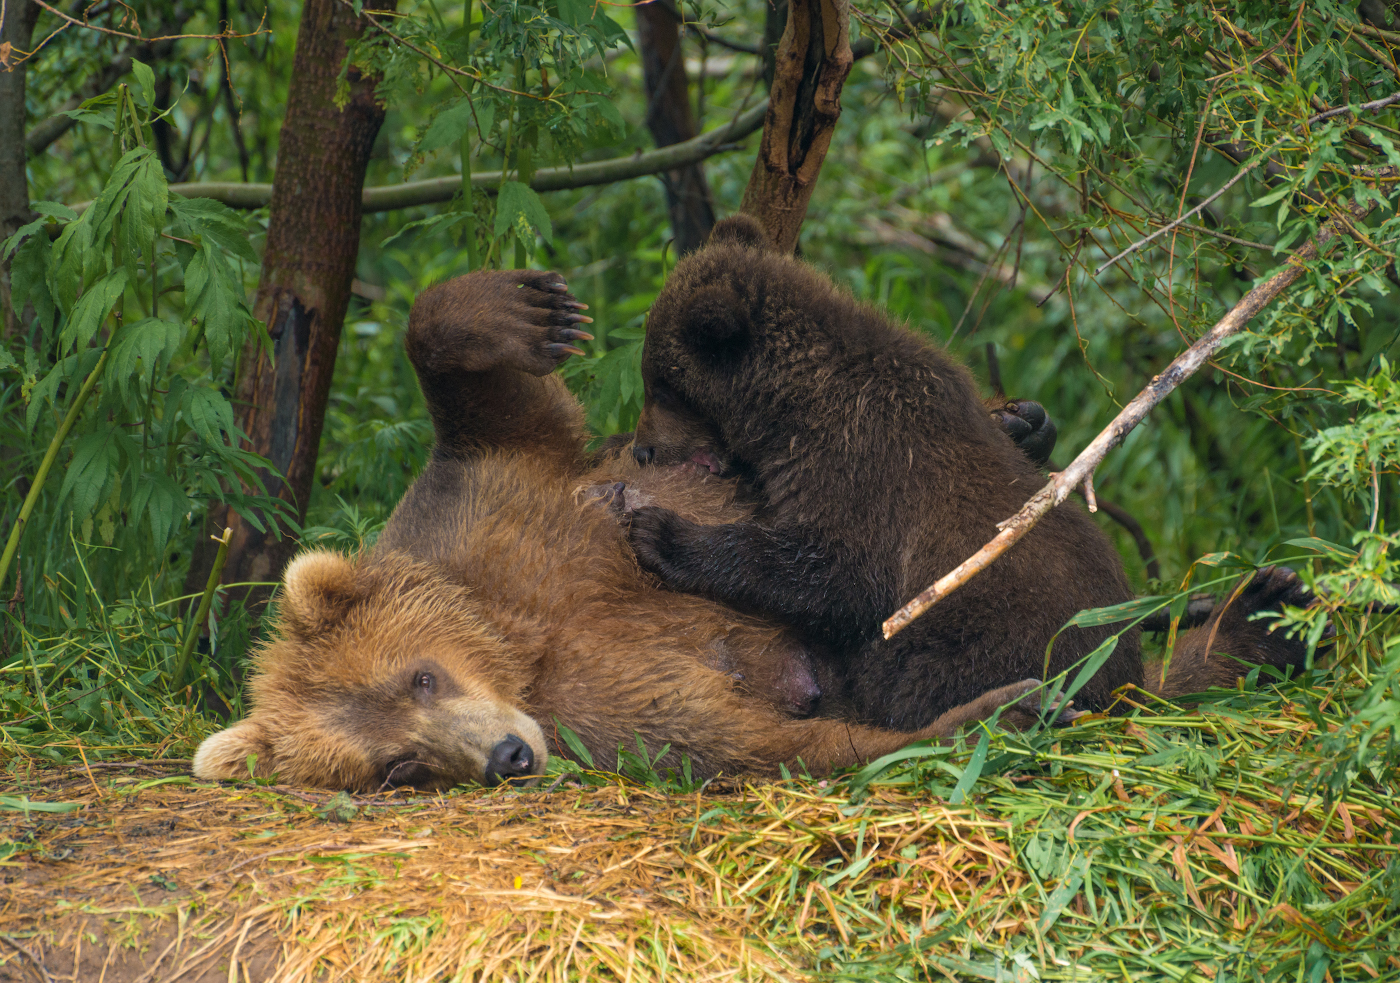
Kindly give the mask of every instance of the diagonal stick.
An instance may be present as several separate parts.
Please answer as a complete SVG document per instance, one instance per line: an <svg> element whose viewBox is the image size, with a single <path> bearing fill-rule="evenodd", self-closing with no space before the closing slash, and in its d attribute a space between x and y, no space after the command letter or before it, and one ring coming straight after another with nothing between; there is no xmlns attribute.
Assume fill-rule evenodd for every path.
<svg viewBox="0 0 1400 983"><path fill-rule="evenodd" d="M1077 486L1084 485L1087 499L1092 503L1092 475L1099 463L1157 404L1202 366L1227 338L1240 331L1250 319L1280 295L1302 275L1305 263L1317 257L1320 251L1370 212L1376 201L1372 198L1348 205L1349 215L1341 215L1323 225L1314 239L1292 255L1285 266L1249 291L1213 328L1194 343L1144 388L1065 470L1058 473L1012 517L997 525L1001 532L977 552L901 608L881 625L885 639L891 638L930 607L975 576L1032 529L1050 509L1062 503ZM1400 173L1400 167L1375 168L1370 177L1385 178Z"/></svg>

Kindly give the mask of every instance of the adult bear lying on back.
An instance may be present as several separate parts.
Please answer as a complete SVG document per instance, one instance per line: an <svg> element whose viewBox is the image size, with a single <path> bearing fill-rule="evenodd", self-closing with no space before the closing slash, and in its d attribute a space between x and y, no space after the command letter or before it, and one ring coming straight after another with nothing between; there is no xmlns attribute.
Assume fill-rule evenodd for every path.
<svg viewBox="0 0 1400 983"><path fill-rule="evenodd" d="M700 526L658 507L636 509L631 515L631 539L640 562L674 588L785 622L835 656L856 718L894 728L916 727L991 687L1043 674L1046 645L1076 612L1132 599L1120 557L1088 516L1072 503L1053 510L1013 551L888 642L879 633L883 618L996 535L995 523L1015 513L1044 480L986 412L968 372L933 344L848 296L808 265L771 250L754 220L740 216L718 223L707 247L680 262L650 312L642 360L646 400L634 443L639 463L669 464L694 458L746 479L758 502L754 520L719 526ZM1095 709L1108 705L1113 688L1144 681L1137 632L1130 631L1075 702ZM1073 629L1055 639L1049 673L1066 670L1104 640L1110 628Z"/></svg>

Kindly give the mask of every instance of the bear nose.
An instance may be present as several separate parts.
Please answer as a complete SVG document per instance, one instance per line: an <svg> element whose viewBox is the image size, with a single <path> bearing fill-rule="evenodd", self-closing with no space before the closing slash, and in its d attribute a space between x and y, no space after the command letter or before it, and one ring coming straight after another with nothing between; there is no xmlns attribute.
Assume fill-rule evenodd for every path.
<svg viewBox="0 0 1400 983"><path fill-rule="evenodd" d="M509 778L527 776L532 773L534 761L533 752L529 745L516 735L509 734L493 748L486 768L484 785L497 785Z"/></svg>
<svg viewBox="0 0 1400 983"><path fill-rule="evenodd" d="M647 446L634 446L633 455L639 465L651 465L655 456L655 451L653 447Z"/></svg>

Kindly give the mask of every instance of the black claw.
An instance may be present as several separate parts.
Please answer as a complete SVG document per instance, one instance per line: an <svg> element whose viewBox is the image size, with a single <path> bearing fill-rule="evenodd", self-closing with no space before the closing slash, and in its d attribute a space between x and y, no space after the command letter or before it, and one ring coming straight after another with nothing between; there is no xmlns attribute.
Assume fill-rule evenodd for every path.
<svg viewBox="0 0 1400 983"><path fill-rule="evenodd" d="M552 358L563 358L572 355L582 356L586 354L583 350L571 345L558 343L550 343L545 346L546 350Z"/></svg>
<svg viewBox="0 0 1400 983"><path fill-rule="evenodd" d="M557 337L563 341L573 341L577 340L590 341L594 340L594 336L587 332L581 330L571 329L562 329L557 332Z"/></svg>

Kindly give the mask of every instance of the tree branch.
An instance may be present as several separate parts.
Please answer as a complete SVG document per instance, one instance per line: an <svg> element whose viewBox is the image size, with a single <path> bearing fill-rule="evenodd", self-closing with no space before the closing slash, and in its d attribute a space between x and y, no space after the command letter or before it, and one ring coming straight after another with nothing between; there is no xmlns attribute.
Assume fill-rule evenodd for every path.
<svg viewBox="0 0 1400 983"><path fill-rule="evenodd" d="M535 191L554 191L611 183L681 168L719 153L762 126L768 108L766 100L737 116L728 124L707 132L691 140L655 150L602 161L579 164L572 167L544 168L535 173L530 183ZM461 191L461 177L453 176L367 188L363 192L363 211L367 213L388 211L449 201ZM207 198L219 201L233 208L254 209L266 206L271 198L272 184L229 182L198 182L171 185L169 190L189 198ZM472 173L472 186L490 192L498 188L503 177L499 171L477 172ZM73 206L80 214L91 202L83 202Z"/></svg>
<svg viewBox="0 0 1400 983"><path fill-rule="evenodd" d="M1346 212L1323 225L1315 239L1297 251L1281 269L1249 291L1215 326L1187 349L1145 387L1065 470L1054 476L1016 515L997 525L1001 532L982 548L895 613L882 625L885 639L889 639L932 606L968 581L1028 533L1049 510L1065 501L1076 487L1083 486L1093 512L1092 479L1095 468L1160 401L1198 370L1226 339L1238 332L1254 316L1291 286L1304 273L1305 263L1313 259L1339 235L1348 234L1354 220L1363 219L1375 205L1374 199L1350 204ZM1383 167L1368 176L1378 178L1400 175L1400 167Z"/></svg>

